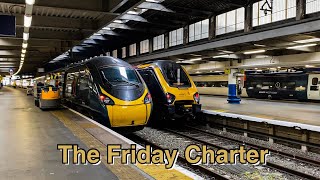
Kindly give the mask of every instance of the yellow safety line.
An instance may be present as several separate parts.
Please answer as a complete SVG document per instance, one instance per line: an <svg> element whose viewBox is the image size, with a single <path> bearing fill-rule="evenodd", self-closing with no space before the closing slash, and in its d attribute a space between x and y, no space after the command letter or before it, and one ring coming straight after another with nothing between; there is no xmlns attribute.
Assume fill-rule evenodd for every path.
<svg viewBox="0 0 320 180"><path fill-rule="evenodd" d="M67 128L71 130L73 134L79 138L87 147L91 148L95 148L102 152L102 156L105 156L106 146L84 129L82 129L88 127L92 128L99 127L95 125L90 125L86 124L80 125L73 121L69 118L65 116L63 112L59 111L55 111L51 113L63 123ZM164 165L148 165L136 164L137 167L155 179L167 180L180 179L188 180L192 178L176 170L169 170L165 169ZM115 164L111 165L107 163L106 157L102 157L102 163L120 179L148 179L136 170L132 167L120 163L120 159L115 159Z"/></svg>
<svg viewBox="0 0 320 180"><path fill-rule="evenodd" d="M212 111L221 112L227 112L227 110L223 109L217 109Z"/></svg>

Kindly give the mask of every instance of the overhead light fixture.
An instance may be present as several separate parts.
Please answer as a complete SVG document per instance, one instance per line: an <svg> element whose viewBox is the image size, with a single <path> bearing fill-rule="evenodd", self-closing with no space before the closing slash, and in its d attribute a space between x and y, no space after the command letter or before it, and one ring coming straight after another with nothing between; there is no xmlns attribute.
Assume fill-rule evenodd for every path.
<svg viewBox="0 0 320 180"><path fill-rule="evenodd" d="M203 55L194 54L190 54L191 56L200 57Z"/></svg>
<svg viewBox="0 0 320 180"><path fill-rule="evenodd" d="M254 44L254 46L261 47L266 47L266 45L258 44Z"/></svg>
<svg viewBox="0 0 320 180"><path fill-rule="evenodd" d="M21 57L21 61L24 61L25 58L23 57Z"/></svg>
<svg viewBox="0 0 320 180"><path fill-rule="evenodd" d="M25 54L26 53L26 49L22 49L22 53Z"/></svg>
<svg viewBox="0 0 320 180"><path fill-rule="evenodd" d="M25 54L21 54L21 57L24 58L25 56Z"/></svg>
<svg viewBox="0 0 320 180"><path fill-rule="evenodd" d="M198 74L202 72L198 71L196 73Z"/></svg>
<svg viewBox="0 0 320 180"><path fill-rule="evenodd" d="M190 59L190 61L201 61L203 59L201 58L192 58L194 59Z"/></svg>
<svg viewBox="0 0 320 180"><path fill-rule="evenodd" d="M146 0L146 2L156 3L160 3L164 0Z"/></svg>
<svg viewBox="0 0 320 180"><path fill-rule="evenodd" d="M24 18L24 26L27 27L31 27L32 17L32 16L25 15Z"/></svg>
<svg viewBox="0 0 320 180"><path fill-rule="evenodd" d="M112 22L117 23L122 23L120 24L124 23L122 20L115 20Z"/></svg>
<svg viewBox="0 0 320 180"><path fill-rule="evenodd" d="M245 54L252 54L263 53L267 51L265 50L257 50L253 51L249 51L243 53Z"/></svg>
<svg viewBox="0 0 320 180"><path fill-rule="evenodd" d="M130 10L130 11L127 12L127 14L136 15L140 14L138 13L140 12Z"/></svg>
<svg viewBox="0 0 320 180"><path fill-rule="evenodd" d="M101 36L103 34L98 33L94 33L93 36Z"/></svg>
<svg viewBox="0 0 320 180"><path fill-rule="evenodd" d="M276 68L281 69L283 67L278 67Z"/></svg>
<svg viewBox="0 0 320 180"><path fill-rule="evenodd" d="M213 56L213 58L220 58L229 57L231 55L227 54L223 54L225 55L221 55Z"/></svg>
<svg viewBox="0 0 320 180"><path fill-rule="evenodd" d="M23 40L27 41L29 38L29 33L23 33Z"/></svg>
<svg viewBox="0 0 320 180"><path fill-rule="evenodd" d="M315 44L311 44L299 45L286 48L288 49L297 49L306 47L310 47L317 46L317 44L313 43Z"/></svg>
<svg viewBox="0 0 320 180"><path fill-rule="evenodd" d="M225 52L223 53L230 54L235 52L232 51L222 50L218 50L221 52Z"/></svg>
<svg viewBox="0 0 320 180"><path fill-rule="evenodd" d="M307 39L295 41L292 42L298 43L302 43L302 44L306 43L319 42L320 40L320 38L310 38L312 39Z"/></svg>
<svg viewBox="0 0 320 180"><path fill-rule="evenodd" d="M305 65L306 68L311 68L316 66L310 65Z"/></svg>
<svg viewBox="0 0 320 180"><path fill-rule="evenodd" d="M35 3L35 0L26 0L25 2L27 3L25 4L32 5Z"/></svg>
<svg viewBox="0 0 320 180"><path fill-rule="evenodd" d="M28 47L28 43L23 43L22 46L22 48L26 49Z"/></svg>
<svg viewBox="0 0 320 180"><path fill-rule="evenodd" d="M111 28L109 27L105 27L101 29L105 30L111 30Z"/></svg>

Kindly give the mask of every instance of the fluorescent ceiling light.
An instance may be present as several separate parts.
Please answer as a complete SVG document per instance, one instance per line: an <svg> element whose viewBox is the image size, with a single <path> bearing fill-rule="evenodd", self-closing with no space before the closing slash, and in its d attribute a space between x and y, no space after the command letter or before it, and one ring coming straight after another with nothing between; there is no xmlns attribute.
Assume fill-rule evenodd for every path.
<svg viewBox="0 0 320 180"><path fill-rule="evenodd" d="M22 53L25 54L26 53L26 49L22 49Z"/></svg>
<svg viewBox="0 0 320 180"><path fill-rule="evenodd" d="M201 61L203 59L201 58L192 58L194 59L190 59L190 61Z"/></svg>
<svg viewBox="0 0 320 180"><path fill-rule="evenodd" d="M227 54L223 54L225 55L221 55L213 56L213 58L218 58L229 57L231 55Z"/></svg>
<svg viewBox="0 0 320 180"><path fill-rule="evenodd" d="M24 58L25 56L25 54L21 54L21 57Z"/></svg>
<svg viewBox="0 0 320 180"><path fill-rule="evenodd" d="M310 65L305 65L305 67L309 68L314 67L316 66Z"/></svg>
<svg viewBox="0 0 320 180"><path fill-rule="evenodd" d="M27 3L25 4L32 5L35 3L35 0L26 0L25 2Z"/></svg>
<svg viewBox="0 0 320 180"><path fill-rule="evenodd" d="M22 46L22 48L26 49L28 45L28 43L23 43Z"/></svg>
<svg viewBox="0 0 320 180"><path fill-rule="evenodd" d="M249 51L243 53L245 54L254 54L266 52L266 50L256 50L254 51Z"/></svg>
<svg viewBox="0 0 320 180"><path fill-rule="evenodd" d="M266 45L258 44L254 44L254 46L262 47L266 47Z"/></svg>
<svg viewBox="0 0 320 180"><path fill-rule="evenodd" d="M21 61L24 61L25 58L23 57L21 57Z"/></svg>
<svg viewBox="0 0 320 180"><path fill-rule="evenodd" d="M105 27L101 29L105 30L111 30L111 28L109 27Z"/></svg>
<svg viewBox="0 0 320 180"><path fill-rule="evenodd" d="M32 17L33 16L29 16L25 15L24 18L24 26L27 27L31 27Z"/></svg>
<svg viewBox="0 0 320 180"><path fill-rule="evenodd" d="M121 20L116 20L112 21L115 23L125 23Z"/></svg>
<svg viewBox="0 0 320 180"><path fill-rule="evenodd" d="M138 15L140 13L136 11L131 11L133 10L129 11L128 10L127 14L136 15Z"/></svg>
<svg viewBox="0 0 320 180"><path fill-rule="evenodd" d="M316 46L318 44L306 44L304 45L299 45L286 48L289 49L297 49L301 48L308 47Z"/></svg>
<svg viewBox="0 0 320 180"><path fill-rule="evenodd" d="M312 38L310 39L301 40L295 41L292 42L298 43L302 43L302 44L306 43L319 42L320 40L320 38Z"/></svg>
<svg viewBox="0 0 320 180"><path fill-rule="evenodd" d="M199 71L195 72L198 73L202 73Z"/></svg>
<svg viewBox="0 0 320 180"><path fill-rule="evenodd" d="M103 34L98 33L94 33L93 36L101 36Z"/></svg>
<svg viewBox="0 0 320 180"><path fill-rule="evenodd" d="M29 38L29 33L23 33L23 40L27 41Z"/></svg>
<svg viewBox="0 0 320 180"><path fill-rule="evenodd" d="M200 57L203 55L194 54L190 54L191 56Z"/></svg>
<svg viewBox="0 0 320 180"><path fill-rule="evenodd" d="M156 3L160 3L164 0L146 0L146 2Z"/></svg>

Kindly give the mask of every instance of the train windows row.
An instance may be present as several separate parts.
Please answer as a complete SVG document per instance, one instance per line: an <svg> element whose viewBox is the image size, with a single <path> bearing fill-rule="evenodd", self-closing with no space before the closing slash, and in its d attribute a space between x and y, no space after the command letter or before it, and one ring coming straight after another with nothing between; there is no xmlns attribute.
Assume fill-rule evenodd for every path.
<svg viewBox="0 0 320 180"><path fill-rule="evenodd" d="M226 81L210 81L212 82L208 81L210 82L194 82L197 87L228 87L228 82Z"/></svg>

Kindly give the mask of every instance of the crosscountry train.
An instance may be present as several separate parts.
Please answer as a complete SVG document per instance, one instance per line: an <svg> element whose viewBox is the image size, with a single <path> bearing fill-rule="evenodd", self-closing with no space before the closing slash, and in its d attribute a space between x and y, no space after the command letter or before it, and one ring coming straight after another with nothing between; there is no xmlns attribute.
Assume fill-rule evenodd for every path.
<svg viewBox="0 0 320 180"><path fill-rule="evenodd" d="M191 78L186 71L181 65L176 63L172 61L164 60L159 60L137 66L138 71L145 81L152 95L154 106L152 115L153 119L159 120L174 119L176 120L187 117L191 117L193 118L201 111L200 98L198 91L194 83Z"/></svg>
<svg viewBox="0 0 320 180"><path fill-rule="evenodd" d="M294 99L303 101L308 100L320 100L320 73L314 72L305 72L302 71L298 72L285 72L263 73L246 73L246 75L243 79L239 80L239 86L241 90L241 97L259 98L280 99ZM217 95L221 95L228 96L228 76L223 74L221 75L196 75L192 77L196 84L200 94Z"/></svg>

